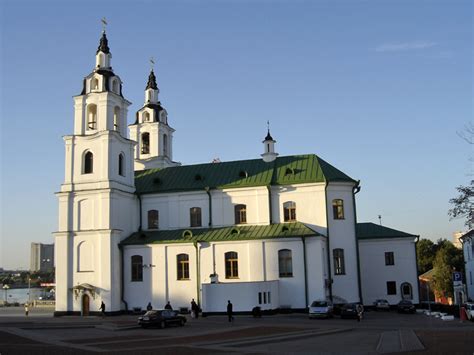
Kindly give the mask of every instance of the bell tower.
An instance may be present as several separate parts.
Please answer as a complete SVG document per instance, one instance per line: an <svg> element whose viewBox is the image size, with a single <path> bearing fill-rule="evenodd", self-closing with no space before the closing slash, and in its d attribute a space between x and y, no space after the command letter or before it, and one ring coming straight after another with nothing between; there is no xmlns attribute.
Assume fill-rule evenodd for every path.
<svg viewBox="0 0 474 355"><path fill-rule="evenodd" d="M270 162L274 161L277 157L278 155L279 154L275 152L275 145L276 141L271 137L269 126L269 122L267 122L268 129L267 130L267 134L263 141L262 142L264 146L264 153L262 154L261 155L264 161L266 162Z"/></svg>
<svg viewBox="0 0 474 355"><path fill-rule="evenodd" d="M127 112L130 102L122 95L122 80L114 72L111 65L111 55L106 34L104 28L96 53L95 66L91 73L84 78L82 92L74 98L74 130L72 135L64 136L65 146L65 180L57 194L59 201L59 221L58 230L55 234L57 299L56 310L59 314L73 314L82 313L89 309L97 310L102 301L107 305L107 311L117 311L121 310L120 289L120 257L118 243L138 227L138 208L135 194L133 158L135 142L127 138Z"/></svg>
<svg viewBox="0 0 474 355"><path fill-rule="evenodd" d="M138 143L135 147L134 156L135 161L134 165L136 170L143 170L153 168L164 168L181 164L172 160L173 152L172 146L174 129L169 125L167 111L163 107L158 99L159 89L156 82L156 78L153 67L150 72L145 90L145 98L144 105L136 114L136 120L134 124L129 125L130 134L130 138Z"/></svg>

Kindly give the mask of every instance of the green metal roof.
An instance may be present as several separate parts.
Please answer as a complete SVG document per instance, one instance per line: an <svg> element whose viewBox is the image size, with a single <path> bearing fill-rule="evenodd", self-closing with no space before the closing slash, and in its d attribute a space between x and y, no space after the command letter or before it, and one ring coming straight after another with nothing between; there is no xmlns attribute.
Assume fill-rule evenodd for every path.
<svg viewBox="0 0 474 355"><path fill-rule="evenodd" d="M207 187L214 189L275 185L284 185L330 181L355 182L353 179L312 153L311 155L303 155L279 157L275 161L267 163L260 159L247 160L179 166L162 169L152 169L135 172L135 185L137 194L184 191L203 190Z"/></svg>
<svg viewBox="0 0 474 355"><path fill-rule="evenodd" d="M122 245L135 245L150 244L173 243L191 243L199 241L202 242L227 241L251 240L287 238L317 236L322 236L318 232L314 231L298 221L293 223L284 223L268 225L246 225L215 228L184 229L172 230L161 230L136 232L121 242Z"/></svg>
<svg viewBox="0 0 474 355"><path fill-rule="evenodd" d="M418 236L411 234L407 233L386 227L373 223L357 223L356 228L356 234L358 239L366 240L367 239L400 238L415 238Z"/></svg>

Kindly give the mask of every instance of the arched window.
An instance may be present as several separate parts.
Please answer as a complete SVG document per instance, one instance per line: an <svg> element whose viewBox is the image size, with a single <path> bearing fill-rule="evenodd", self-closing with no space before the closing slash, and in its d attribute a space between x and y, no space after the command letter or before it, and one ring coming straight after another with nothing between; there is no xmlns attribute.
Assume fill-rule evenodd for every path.
<svg viewBox="0 0 474 355"><path fill-rule="evenodd" d="M131 258L131 281L143 281L143 257L139 255L133 255Z"/></svg>
<svg viewBox="0 0 474 355"><path fill-rule="evenodd" d="M77 272L85 272L94 271L94 251L93 244L87 241L83 241L78 244L77 249Z"/></svg>
<svg viewBox="0 0 474 355"><path fill-rule="evenodd" d="M83 170L83 174L89 174L93 173L93 153L89 151L87 151L84 155Z"/></svg>
<svg viewBox="0 0 474 355"><path fill-rule="evenodd" d="M202 226L201 213L201 208L199 207L193 207L191 208L190 209L190 226L193 227L200 227Z"/></svg>
<svg viewBox="0 0 474 355"><path fill-rule="evenodd" d="M177 255L177 280L189 280L189 255L187 254L181 254Z"/></svg>
<svg viewBox="0 0 474 355"><path fill-rule="evenodd" d="M87 110L87 129L89 130L93 130L97 129L97 106L94 104L89 104Z"/></svg>
<svg viewBox="0 0 474 355"><path fill-rule="evenodd" d="M150 120L150 116L149 112L144 112L142 118L143 116L143 122L149 122Z"/></svg>
<svg viewBox="0 0 474 355"><path fill-rule="evenodd" d="M283 204L284 214L284 221L287 222L296 221L296 203L292 201L288 201Z"/></svg>
<svg viewBox="0 0 474 355"><path fill-rule="evenodd" d="M112 84L112 91L117 94L119 94L119 88L118 81L117 79L113 79Z"/></svg>
<svg viewBox="0 0 474 355"><path fill-rule="evenodd" d="M413 298L412 293L412 287L410 283L406 282L401 284L401 291L402 299L411 299Z"/></svg>
<svg viewBox="0 0 474 355"><path fill-rule="evenodd" d="M142 137L141 142L142 143L141 152L143 154L149 154L150 152L150 148L149 133L143 133L141 137Z"/></svg>
<svg viewBox="0 0 474 355"><path fill-rule="evenodd" d="M226 252L225 255L225 267L226 277L227 279L238 278L238 253L236 252Z"/></svg>
<svg viewBox="0 0 474 355"><path fill-rule="evenodd" d="M333 218L336 219L344 219L344 207L343 200L341 199L335 199L332 201L333 211Z"/></svg>
<svg viewBox="0 0 474 355"><path fill-rule="evenodd" d="M99 90L99 80L96 78L92 78L91 83L91 91L94 90Z"/></svg>
<svg viewBox="0 0 474 355"><path fill-rule="evenodd" d="M118 165L118 171L119 175L124 176L125 176L124 159L124 154L122 153L119 154Z"/></svg>
<svg viewBox="0 0 474 355"><path fill-rule="evenodd" d="M234 209L235 213L235 224L243 224L247 223L246 216L246 205L242 204L238 204L240 205L236 205Z"/></svg>
<svg viewBox="0 0 474 355"><path fill-rule="evenodd" d="M168 156L168 136L165 134L163 134L163 154L164 156Z"/></svg>
<svg viewBox="0 0 474 355"><path fill-rule="evenodd" d="M345 275L345 271L344 250L339 248L333 250L334 271L335 276L336 275Z"/></svg>
<svg viewBox="0 0 474 355"><path fill-rule="evenodd" d="M156 210L149 210L148 213L148 229L158 229L159 225L159 212Z"/></svg>
<svg viewBox="0 0 474 355"><path fill-rule="evenodd" d="M283 249L278 251L279 269L279 276L282 277L291 277L293 276L292 269L292 251L288 249Z"/></svg>
<svg viewBox="0 0 474 355"><path fill-rule="evenodd" d="M115 107L114 110L114 129L115 131L119 131L120 125L120 109L119 107Z"/></svg>

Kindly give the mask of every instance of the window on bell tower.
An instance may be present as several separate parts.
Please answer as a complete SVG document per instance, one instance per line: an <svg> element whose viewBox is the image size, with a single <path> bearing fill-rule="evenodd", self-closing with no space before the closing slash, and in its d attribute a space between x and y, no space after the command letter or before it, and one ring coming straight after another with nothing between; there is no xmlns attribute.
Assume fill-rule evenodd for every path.
<svg viewBox="0 0 474 355"><path fill-rule="evenodd" d="M93 130L97 129L97 106L94 104L89 104L87 110L87 129L89 130Z"/></svg>
<svg viewBox="0 0 474 355"><path fill-rule="evenodd" d="M97 78L93 78L91 81L91 91L98 90L99 90L99 80Z"/></svg>
<svg viewBox="0 0 474 355"><path fill-rule="evenodd" d="M164 156L168 156L168 138L166 134L163 134L163 154Z"/></svg>
<svg viewBox="0 0 474 355"><path fill-rule="evenodd" d="M143 115L143 122L149 122L150 120L150 114L148 112L144 112Z"/></svg>
<svg viewBox="0 0 474 355"><path fill-rule="evenodd" d="M119 131L120 113L120 109L119 107L115 107L114 110L114 129L115 131Z"/></svg>
<svg viewBox="0 0 474 355"><path fill-rule="evenodd" d="M149 133L143 133L141 137L141 142L142 144L141 149L141 153L144 154L149 154L150 152L150 146Z"/></svg>
<svg viewBox="0 0 474 355"><path fill-rule="evenodd" d="M93 173L93 153L89 151L87 151L84 156L83 169L83 174L89 174Z"/></svg>

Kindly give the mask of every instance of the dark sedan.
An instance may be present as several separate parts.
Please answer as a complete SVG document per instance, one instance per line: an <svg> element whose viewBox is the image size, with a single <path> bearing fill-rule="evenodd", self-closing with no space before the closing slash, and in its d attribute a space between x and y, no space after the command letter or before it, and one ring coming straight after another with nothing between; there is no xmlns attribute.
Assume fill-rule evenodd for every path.
<svg viewBox="0 0 474 355"><path fill-rule="evenodd" d="M400 313L414 313L416 312L415 307L411 301L407 300L401 300L397 305L397 311Z"/></svg>
<svg viewBox="0 0 474 355"><path fill-rule="evenodd" d="M166 326L173 325L183 326L186 322L186 317L179 315L177 311L169 310L152 310L146 312L143 316L138 317L138 324L144 328L153 326L157 326L161 328L165 328Z"/></svg>
<svg viewBox="0 0 474 355"><path fill-rule="evenodd" d="M347 318L352 318L356 319L358 316L357 304L353 303L349 303L351 304L345 304L341 307L340 316L342 319Z"/></svg>

